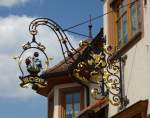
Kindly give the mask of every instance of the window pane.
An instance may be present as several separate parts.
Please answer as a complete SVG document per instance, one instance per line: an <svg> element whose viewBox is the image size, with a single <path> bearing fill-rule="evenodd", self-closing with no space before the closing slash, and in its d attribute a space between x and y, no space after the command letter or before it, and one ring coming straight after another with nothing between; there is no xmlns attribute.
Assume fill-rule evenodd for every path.
<svg viewBox="0 0 150 118"><path fill-rule="evenodd" d="M120 3L121 2L118 2L117 9L117 14L118 18L121 16L122 12L121 6L122 7Z"/></svg>
<svg viewBox="0 0 150 118"><path fill-rule="evenodd" d="M117 14L118 18L125 13L127 9L126 4L127 4L127 0L123 0L123 1L120 0L120 2L118 2L117 9Z"/></svg>
<svg viewBox="0 0 150 118"><path fill-rule="evenodd" d="M69 118L69 116L72 116L72 104L66 104L66 117Z"/></svg>
<svg viewBox="0 0 150 118"><path fill-rule="evenodd" d="M127 0L123 0L122 3L122 7L123 11L122 9L123 13L126 12L127 8L126 3L127 5Z"/></svg>
<svg viewBox="0 0 150 118"><path fill-rule="evenodd" d="M79 92L77 93L66 94L66 118L72 118L72 117L77 115L79 113L80 109L80 93Z"/></svg>
<svg viewBox="0 0 150 118"><path fill-rule="evenodd" d="M72 95L71 94L67 94L66 97L66 118L72 118Z"/></svg>
<svg viewBox="0 0 150 118"><path fill-rule="evenodd" d="M141 0L138 0L138 9L137 7L138 11L137 9L138 13L138 30L141 30L142 24L142 12L141 3L142 5Z"/></svg>
<svg viewBox="0 0 150 118"><path fill-rule="evenodd" d="M72 115L70 114L66 114L66 118L72 118Z"/></svg>
<svg viewBox="0 0 150 118"><path fill-rule="evenodd" d="M66 104L71 104L72 102L72 95L71 94L67 94L66 97Z"/></svg>
<svg viewBox="0 0 150 118"><path fill-rule="evenodd" d="M117 31L118 43L118 48L122 47L121 46L121 31L122 33L121 28L121 20L119 20L117 24Z"/></svg>
<svg viewBox="0 0 150 118"><path fill-rule="evenodd" d="M125 43L126 44L128 42L128 38L127 25L127 16L126 13L123 17L123 47Z"/></svg>
<svg viewBox="0 0 150 118"><path fill-rule="evenodd" d="M137 20L136 15L136 4L134 4L136 3L132 4L131 9L131 28L132 34L136 33L136 25L137 27L136 22L136 18Z"/></svg>
<svg viewBox="0 0 150 118"><path fill-rule="evenodd" d="M74 93L73 98L74 96L73 100L74 98L74 109L73 107L74 110L74 114L75 116L79 113L80 109L80 93Z"/></svg>
<svg viewBox="0 0 150 118"><path fill-rule="evenodd" d="M74 95L74 103L79 103L80 101L80 93L74 93L73 97Z"/></svg>
<svg viewBox="0 0 150 118"><path fill-rule="evenodd" d="M141 0L138 0L134 2L131 6L131 29L133 36L137 31L141 30L142 22L142 13L141 4Z"/></svg>
<svg viewBox="0 0 150 118"><path fill-rule="evenodd" d="M75 103L74 106L74 112L75 116L79 113L80 109L80 104L79 103Z"/></svg>
<svg viewBox="0 0 150 118"><path fill-rule="evenodd" d="M132 3L136 2L136 0L131 0L131 4Z"/></svg>

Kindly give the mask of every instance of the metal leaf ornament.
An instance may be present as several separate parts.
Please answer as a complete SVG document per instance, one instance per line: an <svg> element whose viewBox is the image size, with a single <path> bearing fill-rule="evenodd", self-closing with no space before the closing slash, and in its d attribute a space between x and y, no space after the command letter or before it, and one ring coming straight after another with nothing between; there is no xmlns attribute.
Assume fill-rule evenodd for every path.
<svg viewBox="0 0 150 118"><path fill-rule="evenodd" d="M92 93L91 94L94 98L95 99L100 99L105 96L108 97L109 94L109 100L111 104L115 105L119 105L120 103L120 92L121 87L120 82L120 78L119 76L120 72L119 61L117 60L110 62L110 60L109 60L112 55L111 52L111 47L109 46L104 45L104 46L105 47L94 50L95 48L87 53L86 58L78 63L75 69L74 70L74 76L84 82L89 83L98 84L92 89ZM98 87L100 88L97 88Z"/></svg>

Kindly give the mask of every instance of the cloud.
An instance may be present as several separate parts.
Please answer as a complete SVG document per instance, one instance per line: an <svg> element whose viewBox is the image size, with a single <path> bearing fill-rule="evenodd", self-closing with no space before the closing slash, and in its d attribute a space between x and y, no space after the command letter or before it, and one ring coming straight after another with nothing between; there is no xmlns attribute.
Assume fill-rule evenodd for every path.
<svg viewBox="0 0 150 118"><path fill-rule="evenodd" d="M19 82L20 82L17 75L18 71L17 63L12 59L12 56L17 53L18 50L21 42L23 42L24 37L25 39L29 37L28 32L28 25L29 23L33 18L28 17L24 16L20 17L16 16L9 16L9 17L2 18L4 17L0 17L0 37L1 35L0 44L0 61L1 59L0 66L0 76L1 74L0 81L0 97L19 97L24 98L32 96L34 96L34 92L28 89L21 89L19 86Z"/></svg>
<svg viewBox="0 0 150 118"><path fill-rule="evenodd" d="M17 55L18 55L22 52L21 45L26 42L31 40L32 38L30 34L29 35L28 27L31 21L36 18L25 16L10 16L6 17L0 17L0 61L1 59L0 66L0 99L1 97L22 98L27 98L35 96L35 92L30 89L24 89L19 86L20 80L19 81L18 77L20 74L20 72L16 62L12 58L12 56ZM42 43L43 44L47 47L46 52L48 56L54 57L54 61L51 61L50 66L51 66L58 63L59 61L63 59L63 58L58 40L54 34L49 28L40 26L38 29L40 30L37 37L37 41ZM69 36L71 40L71 42L76 48L78 44L78 40L73 40L76 38L73 36Z"/></svg>
<svg viewBox="0 0 150 118"><path fill-rule="evenodd" d="M11 7L19 4L23 4L29 1L30 0L0 0L0 6L7 7Z"/></svg>

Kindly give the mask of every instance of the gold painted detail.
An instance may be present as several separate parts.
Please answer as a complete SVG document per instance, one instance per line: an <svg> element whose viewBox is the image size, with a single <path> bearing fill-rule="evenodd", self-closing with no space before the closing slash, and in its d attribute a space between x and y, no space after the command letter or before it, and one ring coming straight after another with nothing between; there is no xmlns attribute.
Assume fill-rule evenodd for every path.
<svg viewBox="0 0 150 118"><path fill-rule="evenodd" d="M109 60L112 55L111 52L111 47L106 45L101 49L100 47L98 50L90 51L87 57L83 60L79 62L73 71L73 75L81 81L85 83L91 83L91 82L98 85L98 88L94 88L91 90L91 94L94 99L100 99L105 96L102 95L102 90L100 84L101 83L103 82L104 87L104 91L108 94L106 96L108 97L109 95L109 100L111 104L116 106L120 105L120 76L120 72L119 61L117 60L110 62L110 60Z"/></svg>
<svg viewBox="0 0 150 118"><path fill-rule="evenodd" d="M30 85L37 85L39 89L40 88L45 88L47 85L47 80L46 82L43 78L37 77L27 76L23 78L20 78L22 82L20 85L21 87L26 88Z"/></svg>

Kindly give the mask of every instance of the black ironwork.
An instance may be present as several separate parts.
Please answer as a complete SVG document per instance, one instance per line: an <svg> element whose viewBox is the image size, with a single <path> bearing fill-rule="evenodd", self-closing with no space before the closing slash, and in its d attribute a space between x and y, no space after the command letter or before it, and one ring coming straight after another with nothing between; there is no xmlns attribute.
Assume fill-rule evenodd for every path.
<svg viewBox="0 0 150 118"><path fill-rule="evenodd" d="M90 43L86 42L81 42L83 43L79 46L85 45L84 46L88 44L88 47L82 52L81 56L80 53L74 49L69 40L63 29L55 22L53 20L46 18L40 18L33 20L29 26L29 31L30 33L33 37L31 42L27 42L23 47L23 51L18 58L19 58L19 63L18 63L22 76L18 77L21 79L22 83L21 82L21 87L25 87L26 85L30 84L35 88L42 88L47 86L47 81L43 76L44 70L42 73L43 66L42 62L39 57L40 56L39 52L40 52L45 55L45 63L47 68L49 65L49 59L46 53L45 52L46 47L40 43L36 41L36 36L38 32L38 26L46 26L50 28L55 34L60 44L60 45L64 59L67 64L71 64L69 67L69 73L71 77L71 78L75 78L75 80L85 85L91 84L91 83L97 86L98 87L94 87L91 91L91 95L96 99L101 99L101 98L109 96L109 101L114 105L119 105L121 101L122 97L121 92L122 86L120 78L120 69L119 60L115 60L111 63L110 58L112 56L111 51L111 47L106 45L105 39L103 35L103 31L101 31L97 37ZM29 73L26 75L24 74L22 64L23 62L21 61L25 52L29 50L30 49L35 49L39 51L34 51L32 55L25 57L24 62L24 63L26 67L26 71ZM75 57L79 57L76 59L74 59L74 54L80 54Z"/></svg>
<svg viewBox="0 0 150 118"><path fill-rule="evenodd" d="M120 82L120 69L119 60L115 60L112 62L110 62L110 57L112 56L111 51L111 47L106 45L105 40L105 39L103 36L103 31L101 31L99 35L91 42L82 54L83 55L79 56L77 60L71 65L69 69L70 71L71 77L80 82L88 86L89 84L93 84L94 87L93 87L91 91L91 95L96 99L100 99L104 97L108 97L111 104L115 105L119 105L121 101L121 92L122 86Z"/></svg>
<svg viewBox="0 0 150 118"><path fill-rule="evenodd" d="M35 38L38 32L38 26L44 25L45 26L49 27L55 34L60 44L63 56L67 64L68 63L72 63L74 59L73 57L73 53L78 53L73 47L70 42L67 36L60 26L57 23L50 19L46 18L37 18L30 23L29 27L29 31L30 33L33 37L31 42L27 42L26 44L21 47L23 47L23 51L22 52L18 58L19 59L18 64L22 75L19 77L22 82L20 85L21 87L25 87L29 84L30 84L35 87L35 86L39 88L46 87L47 85L47 81L43 76L44 70L42 73L43 66L42 62L39 58L40 55L39 52L43 53L46 59L45 62L46 66L45 67L48 67L49 65L49 59L46 53L45 52L46 47L40 43L36 41L36 38ZM23 62L22 62L23 54L29 50L30 49L35 49L39 51L34 51L32 55L25 57L24 62ZM22 63L23 63L26 65L26 71L28 72L27 76L23 71ZM67 58L72 58L69 60L69 62ZM70 61L71 59L73 60L71 61ZM45 68L46 71L47 68Z"/></svg>
<svg viewBox="0 0 150 118"><path fill-rule="evenodd" d="M41 25L44 25L50 28L56 35L60 44L62 51L62 53L66 62L66 63L70 63L71 62L67 62L66 58L69 56L70 57L73 59L73 53L71 52L75 52L78 53L71 44L67 36L62 28L54 21L50 19L46 18L38 18L34 20L33 20L30 25L29 28L29 30L32 35L36 35L38 31L37 32L37 27Z"/></svg>

